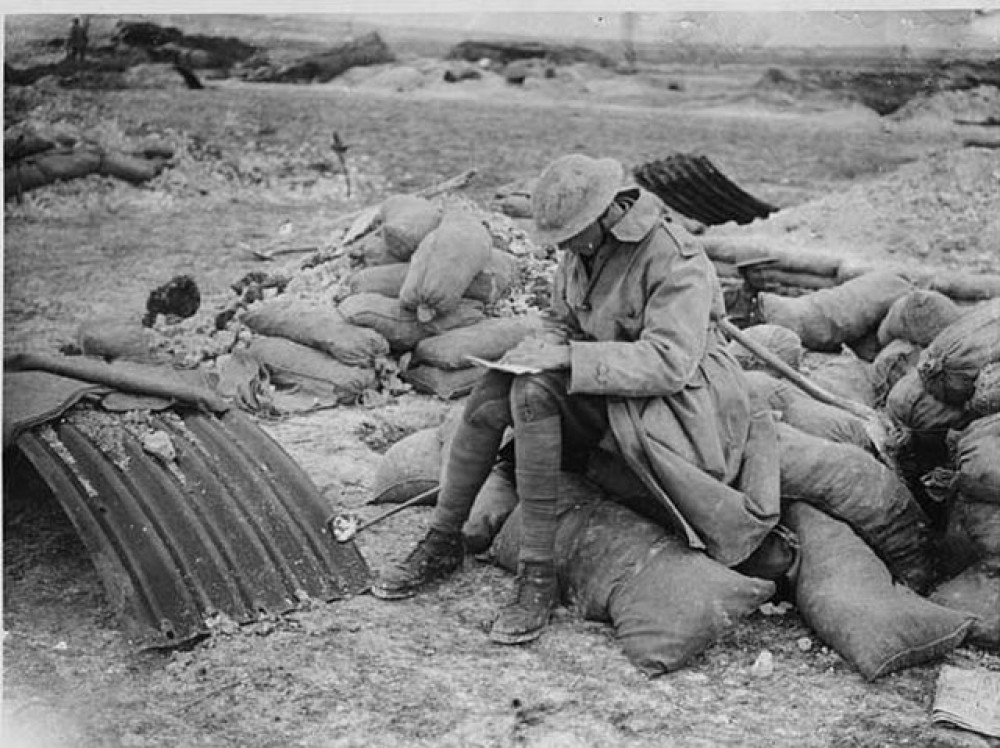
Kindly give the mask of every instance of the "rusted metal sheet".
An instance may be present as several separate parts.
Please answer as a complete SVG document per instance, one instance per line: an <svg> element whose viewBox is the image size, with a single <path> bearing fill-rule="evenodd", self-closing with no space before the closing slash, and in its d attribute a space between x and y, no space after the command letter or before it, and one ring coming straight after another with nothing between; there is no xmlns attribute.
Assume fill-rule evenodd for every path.
<svg viewBox="0 0 1000 748"><path fill-rule="evenodd" d="M640 165L634 171L634 176L639 184L656 195L673 209L706 225L719 225L732 221L739 224L746 224L775 212L777 208L747 193L730 180L705 156L677 153L662 159Z"/></svg>
<svg viewBox="0 0 1000 748"><path fill-rule="evenodd" d="M126 414L101 413L97 428L74 410L59 420L20 435L16 445L50 487L81 536L133 642L142 647L175 646L207 632L213 617L223 616L240 623L293 610L308 600L330 601L363 591L370 582L369 568L353 543L337 544L324 524L332 509L303 470L243 413L233 410L220 417L189 410L143 414L141 432L162 446L151 450L140 431L109 419L128 419Z"/></svg>

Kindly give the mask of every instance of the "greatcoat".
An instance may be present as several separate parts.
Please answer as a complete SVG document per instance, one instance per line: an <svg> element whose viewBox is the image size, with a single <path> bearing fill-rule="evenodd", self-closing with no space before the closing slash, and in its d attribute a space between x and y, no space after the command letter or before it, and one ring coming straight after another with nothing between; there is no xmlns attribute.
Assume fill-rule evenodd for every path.
<svg viewBox="0 0 1000 748"><path fill-rule="evenodd" d="M751 409L747 386L738 363L728 352L714 318L725 314L722 291L712 263L691 236L664 218L663 206L656 196L642 189L622 190L615 199L627 212L608 230L604 243L594 253L590 269L575 252L563 252L554 282L552 312L571 330L569 393L607 396L608 418L616 449L666 511L690 544L730 567L747 559L777 522L781 508L775 428L769 411Z"/></svg>

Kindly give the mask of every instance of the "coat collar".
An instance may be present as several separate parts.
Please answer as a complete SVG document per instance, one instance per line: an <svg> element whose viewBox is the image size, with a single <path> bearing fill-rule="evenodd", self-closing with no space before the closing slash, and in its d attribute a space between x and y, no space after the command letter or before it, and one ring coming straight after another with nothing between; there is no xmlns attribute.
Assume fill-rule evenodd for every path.
<svg viewBox="0 0 1000 748"><path fill-rule="evenodd" d="M631 201L631 205L615 225L610 228L610 232L618 241L633 243L641 241L662 220L662 204L656 196L642 188L632 188L620 191L616 197L625 197Z"/></svg>

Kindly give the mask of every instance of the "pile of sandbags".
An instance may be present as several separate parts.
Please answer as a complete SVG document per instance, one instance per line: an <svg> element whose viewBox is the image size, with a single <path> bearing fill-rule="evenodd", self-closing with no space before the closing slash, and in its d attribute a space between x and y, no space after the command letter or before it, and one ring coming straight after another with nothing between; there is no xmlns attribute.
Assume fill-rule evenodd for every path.
<svg viewBox="0 0 1000 748"><path fill-rule="evenodd" d="M891 467L880 462L870 438L873 424L851 412L815 402L792 383L778 379L741 351L737 359L745 365L752 395L779 413L782 420L782 494L785 501L805 501L847 525L888 570L892 577L922 593L938 587L931 597L941 604L976 615L970 630L971 641L1000 647L1000 454L1000 298L962 307L937 291L909 288L890 277L873 274L854 283L790 299L765 295L761 309L770 310L769 324L744 331L827 390L871 408L874 417L889 425L895 460ZM856 343L862 336L877 343L870 365L845 348L838 354L816 352ZM788 326L785 336L774 333L774 324ZM792 333L802 341L804 353L797 353Z"/></svg>
<svg viewBox="0 0 1000 748"><path fill-rule="evenodd" d="M612 500L598 485L575 473L561 473L558 507L559 520L555 546L557 573L562 599L584 618L611 623L628 659L649 677L679 669L774 595L776 588L774 581L745 576L691 548L679 536ZM521 511L514 509L492 544L492 556L501 567L516 572L521 535Z"/></svg>
<svg viewBox="0 0 1000 748"><path fill-rule="evenodd" d="M26 158L5 169L4 188L5 199L11 199L36 188L56 182L79 178L93 174L117 178L134 184L152 180L170 165L170 157L147 157L141 153L131 154L117 152L84 145L73 149L60 148Z"/></svg>
<svg viewBox="0 0 1000 748"><path fill-rule="evenodd" d="M467 355L492 360L498 358L538 327L531 317L490 317L490 309L518 280L518 258L493 244L490 232L474 214L455 207L446 208L423 198L401 195L389 198L381 205L377 228L359 242L351 257L362 266L348 279L348 293L338 307L350 323L377 331L385 338L393 355L409 355L409 364L401 376L418 390L449 399L467 394L484 372L469 361Z"/></svg>
<svg viewBox="0 0 1000 748"><path fill-rule="evenodd" d="M255 334L247 352L269 376L271 384L280 389L291 390L307 398L302 410L313 406L325 406L358 402L376 384L376 368L380 359L389 354L389 343L376 331L351 324L336 308L317 303L278 297L252 306L241 316L241 322Z"/></svg>
<svg viewBox="0 0 1000 748"><path fill-rule="evenodd" d="M804 347L819 351L835 351L845 344L855 343L875 331L895 301L914 289L907 280L896 274L879 272L861 276L839 285L794 298L767 292L758 293L757 301L763 322L788 328L798 335Z"/></svg>
<svg viewBox="0 0 1000 748"><path fill-rule="evenodd" d="M899 478L863 449L812 437L785 425L780 433L783 520L798 531L803 556L787 584L807 623L869 680L946 655L971 632L983 641L997 627L983 601L996 601L997 593L970 572L937 591L940 599L933 603L912 589L925 587L933 563L925 517ZM656 514L640 482L629 483L627 467L609 483L568 472L560 473L555 550L561 599L584 618L611 623L628 659L650 677L680 668L745 616L778 593L776 582L742 574L687 546ZM475 500L462 533L469 552L484 553L506 570L516 572L522 527L513 465L501 456ZM439 483L458 411L441 425L411 434L390 447L379 467L373 491L376 501L402 501ZM598 451L592 461L599 462L608 455ZM587 476L603 472L597 463Z"/></svg>
<svg viewBox="0 0 1000 748"><path fill-rule="evenodd" d="M239 314L239 323L255 335L249 351L269 377L270 383L303 393L319 406L362 401L369 404L381 400L388 381L391 395L410 387L448 400L468 394L485 371L467 358L497 359L541 325L537 317L515 316L500 304L520 282L520 263L474 210L459 203L441 203L413 195L393 195L371 210L367 225L348 241L349 250L332 269L336 285L335 293L289 292L250 305Z"/></svg>
<svg viewBox="0 0 1000 748"><path fill-rule="evenodd" d="M1000 425L997 387L1000 349L1000 301L958 310L923 291L887 278L856 285L878 290L876 301L850 294L850 309L805 301L811 325L834 334L818 351L803 343L803 327L783 328L772 323L744 332L821 387L878 415L907 437L899 443L901 465L881 460L865 416L816 400L730 343L730 350L745 366L754 406L777 412L783 522L798 531L802 558L786 584L807 624L869 680L943 656L967 639L986 646L1000 646ZM775 594L775 584L729 570L676 538L639 479L628 481L628 466L616 462L613 482L597 480L608 454L598 451L585 475L562 473L556 549L562 598L583 616L612 623L628 657L648 675L679 668L733 622ZM516 569L520 516L514 470L501 459L477 497L463 534L471 551L488 552L504 568ZM441 482L449 437L443 427L408 436L387 452L375 489L385 500L401 501ZM863 334L880 346L869 363L845 345Z"/></svg>

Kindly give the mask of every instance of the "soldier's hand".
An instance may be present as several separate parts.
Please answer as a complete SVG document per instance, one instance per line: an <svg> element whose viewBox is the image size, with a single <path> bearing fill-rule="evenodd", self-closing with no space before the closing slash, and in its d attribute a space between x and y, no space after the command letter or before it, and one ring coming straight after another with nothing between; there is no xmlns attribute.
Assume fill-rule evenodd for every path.
<svg viewBox="0 0 1000 748"><path fill-rule="evenodd" d="M503 363L534 368L542 370L549 370L566 369L570 367L570 349L568 345L552 343L540 338L530 338L523 341L514 348L507 352L502 359Z"/></svg>

